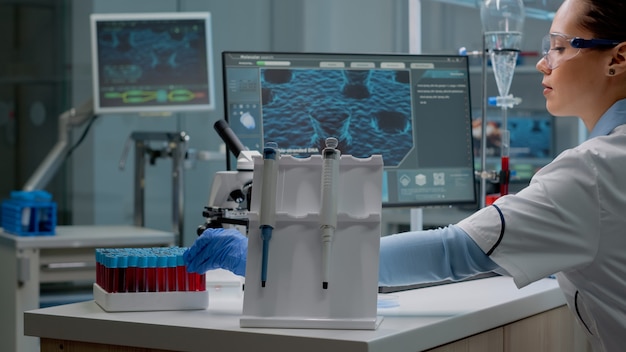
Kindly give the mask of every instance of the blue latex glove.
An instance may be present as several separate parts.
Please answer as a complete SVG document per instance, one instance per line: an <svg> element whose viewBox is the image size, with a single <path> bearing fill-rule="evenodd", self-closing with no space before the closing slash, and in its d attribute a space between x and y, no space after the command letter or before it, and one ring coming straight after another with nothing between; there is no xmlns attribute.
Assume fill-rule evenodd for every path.
<svg viewBox="0 0 626 352"><path fill-rule="evenodd" d="M209 228L200 236L196 240L192 246L184 252L183 258L189 272L204 273L209 270L221 268L228 270L240 276L245 276L246 259L247 253L248 239L238 231L234 229L213 228Z"/></svg>

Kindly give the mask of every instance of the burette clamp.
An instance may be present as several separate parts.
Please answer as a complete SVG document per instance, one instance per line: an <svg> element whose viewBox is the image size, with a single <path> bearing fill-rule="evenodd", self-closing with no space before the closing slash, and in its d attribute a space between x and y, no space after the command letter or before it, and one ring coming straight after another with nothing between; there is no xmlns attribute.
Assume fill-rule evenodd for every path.
<svg viewBox="0 0 626 352"><path fill-rule="evenodd" d="M485 170L481 171L475 171L475 177L481 180L486 180L494 183L498 183L500 179L500 172L494 170L486 171L488 170Z"/></svg>
<svg viewBox="0 0 626 352"><path fill-rule="evenodd" d="M506 96L489 97L488 100L488 105L492 106L496 106L504 108L512 108L516 105L520 104L522 101L522 99L518 97L514 97L514 96L510 94Z"/></svg>

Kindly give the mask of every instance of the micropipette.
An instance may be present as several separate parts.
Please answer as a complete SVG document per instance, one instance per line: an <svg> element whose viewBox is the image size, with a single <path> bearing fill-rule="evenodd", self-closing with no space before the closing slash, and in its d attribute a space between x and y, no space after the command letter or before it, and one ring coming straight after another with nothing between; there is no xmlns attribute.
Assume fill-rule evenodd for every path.
<svg viewBox="0 0 626 352"><path fill-rule="evenodd" d="M325 140L326 147L322 152L323 163L322 168L321 196L320 225L322 241L322 261L323 265L322 282L323 289L327 289L330 275L330 255L331 247L337 223L337 201L340 154L340 151L337 149L338 141L335 137L330 137Z"/></svg>
<svg viewBox="0 0 626 352"><path fill-rule="evenodd" d="M278 165L280 154L277 148L277 144L273 142L267 142L263 151L263 181L261 187L260 227L261 231L261 237L263 242L262 249L261 286L265 287L267 276L267 266L268 260L269 244L275 224L276 193L278 169Z"/></svg>

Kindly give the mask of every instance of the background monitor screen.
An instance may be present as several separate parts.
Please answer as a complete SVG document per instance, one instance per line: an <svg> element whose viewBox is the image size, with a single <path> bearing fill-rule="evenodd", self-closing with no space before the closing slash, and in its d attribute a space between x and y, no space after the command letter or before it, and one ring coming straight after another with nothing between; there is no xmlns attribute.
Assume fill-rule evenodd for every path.
<svg viewBox="0 0 626 352"><path fill-rule="evenodd" d="M213 83L210 14L206 12L133 14L92 14L91 20L94 102L95 113L121 113L166 112L194 110L214 110L214 87Z"/></svg>
<svg viewBox="0 0 626 352"><path fill-rule="evenodd" d="M383 181L383 206L406 207L476 203L468 65L467 56L365 54L224 52L222 56L226 116L231 128L247 148L261 151L265 142L276 142L281 153L302 157L318 154L324 147L325 137L337 137L341 153L360 157L367 157L374 154L382 155L384 164ZM228 155L228 169L234 169L236 160Z"/></svg>
<svg viewBox="0 0 626 352"><path fill-rule="evenodd" d="M520 182L527 183L538 170L550 162L554 156L554 117L545 111L537 111L518 109L508 109L507 116L507 127L510 138L509 159L510 157L511 182ZM500 108L494 108L487 111L486 134L486 170L501 170L501 153L502 117ZM481 136L482 124L480 111L475 111L475 117L473 121L473 135L474 141L476 169L480 169Z"/></svg>

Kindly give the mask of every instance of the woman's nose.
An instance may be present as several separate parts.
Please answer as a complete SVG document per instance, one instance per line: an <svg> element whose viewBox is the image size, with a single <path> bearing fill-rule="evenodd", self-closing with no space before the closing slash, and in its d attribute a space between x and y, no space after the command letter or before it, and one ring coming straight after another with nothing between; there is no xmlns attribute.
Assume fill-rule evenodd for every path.
<svg viewBox="0 0 626 352"><path fill-rule="evenodd" d="M544 74L549 74L550 70L551 71L547 63L546 57L544 56L538 61L536 65L536 69L540 72Z"/></svg>

